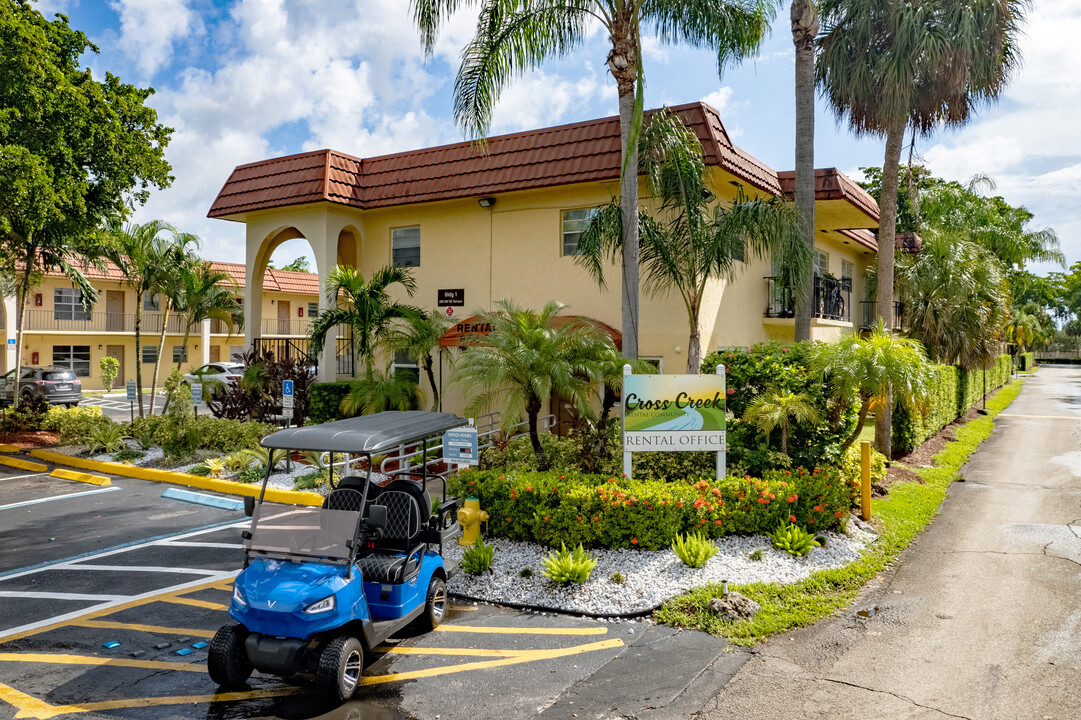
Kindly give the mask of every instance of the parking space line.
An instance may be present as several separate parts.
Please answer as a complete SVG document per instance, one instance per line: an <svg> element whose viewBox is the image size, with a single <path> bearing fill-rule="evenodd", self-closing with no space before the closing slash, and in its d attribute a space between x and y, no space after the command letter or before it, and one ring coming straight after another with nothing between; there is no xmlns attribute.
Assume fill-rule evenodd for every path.
<svg viewBox="0 0 1081 720"><path fill-rule="evenodd" d="M435 628L435 631L492 634L552 635L597 635L606 634L608 630L606 627L585 628L520 628L453 625L441 625Z"/></svg>
<svg viewBox="0 0 1081 720"><path fill-rule="evenodd" d="M108 487L99 489L50 497L41 498L8 505L0 506L0 510L5 510L28 506L42 503L98 494L103 493L119 491L121 487Z"/></svg>
<svg viewBox="0 0 1081 720"><path fill-rule="evenodd" d="M46 473L37 472L33 473L30 473L18 475L0 475L0 481L12 480L17 479L24 479L36 477L45 477L48 475Z"/></svg>
<svg viewBox="0 0 1081 720"><path fill-rule="evenodd" d="M0 662L27 662L51 664L100 666L109 666L159 670L172 670L204 673L208 671L206 665L189 663L157 661L63 654L31 653L0 653Z"/></svg>
<svg viewBox="0 0 1081 720"><path fill-rule="evenodd" d="M211 638L215 636L215 631L185 628L178 628L132 623L97 620L81 620L68 623L71 626L100 629L127 630L138 631L156 634L184 635Z"/></svg>
<svg viewBox="0 0 1081 720"><path fill-rule="evenodd" d="M130 600L132 596L128 595L113 595L47 592L31 591L0 591L0 597L15 598L29 598L80 601L81 600L102 602Z"/></svg>
<svg viewBox="0 0 1081 720"><path fill-rule="evenodd" d="M379 646L373 651L379 653L405 655L434 655L457 656L495 657L519 657L532 651L529 650L466 648L413 647L402 646Z"/></svg>
<svg viewBox="0 0 1081 720"><path fill-rule="evenodd" d="M141 572L187 574L208 575L217 574L216 571L194 568L186 568L150 566L95 565L97 564L74 563L64 566L64 570L89 570L117 572Z"/></svg>
<svg viewBox="0 0 1081 720"><path fill-rule="evenodd" d="M176 541L172 541L163 544L172 547L188 547L211 548L242 549L243 545L239 543L200 542Z"/></svg>
<svg viewBox="0 0 1081 720"><path fill-rule="evenodd" d="M165 602L214 610L227 611L230 606L227 605L183 597L172 597L164 599Z"/></svg>

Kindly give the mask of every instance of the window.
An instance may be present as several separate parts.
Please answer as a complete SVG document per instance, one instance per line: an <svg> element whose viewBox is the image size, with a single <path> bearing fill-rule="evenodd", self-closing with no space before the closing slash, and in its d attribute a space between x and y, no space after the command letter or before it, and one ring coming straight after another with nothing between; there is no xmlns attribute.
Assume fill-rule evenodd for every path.
<svg viewBox="0 0 1081 720"><path fill-rule="evenodd" d="M572 256L578 254L578 241L581 234L585 230L596 211L594 208L581 208L583 209L566 210L562 211L562 256Z"/></svg>
<svg viewBox="0 0 1081 720"><path fill-rule="evenodd" d="M407 378L418 384L420 379L420 369L415 359L406 352L400 351L395 351L394 360L391 367L393 376L398 379L402 379Z"/></svg>
<svg viewBox="0 0 1081 720"><path fill-rule="evenodd" d="M319 313L319 302L309 302L307 305L307 313L309 317L316 317Z"/></svg>
<svg viewBox="0 0 1081 720"><path fill-rule="evenodd" d="M54 293L54 320L74 320L85 321L90 319L90 314L85 311L82 306L83 296L82 291L74 288L55 288Z"/></svg>
<svg viewBox="0 0 1081 720"><path fill-rule="evenodd" d="M158 349L156 345L143 345L141 349L142 361L145 364L151 364L156 362L158 357Z"/></svg>
<svg viewBox="0 0 1081 720"><path fill-rule="evenodd" d="M155 311L159 310L159 299L157 294L153 293L145 293L143 296L143 309L148 310Z"/></svg>
<svg viewBox="0 0 1081 720"><path fill-rule="evenodd" d="M653 365L657 369L658 373L663 373L663 358L659 357L641 357L640 355L639 359L643 362Z"/></svg>
<svg viewBox="0 0 1081 720"><path fill-rule="evenodd" d="M850 262L842 259L841 268L841 277L850 279L853 277L854 265Z"/></svg>
<svg viewBox="0 0 1081 720"><path fill-rule="evenodd" d="M230 346L230 361L237 363L242 363L244 359L244 346Z"/></svg>
<svg viewBox="0 0 1081 720"><path fill-rule="evenodd" d="M745 237L742 233L739 238L734 241L731 250L731 255L732 259L741 262L745 262Z"/></svg>
<svg viewBox="0 0 1081 720"><path fill-rule="evenodd" d="M392 229L392 261L394 266L403 267L420 267L420 229L418 225L414 227Z"/></svg>
<svg viewBox="0 0 1081 720"><path fill-rule="evenodd" d="M172 363L186 363L188 359L187 346L183 345L173 345L172 350Z"/></svg>
<svg viewBox="0 0 1081 720"><path fill-rule="evenodd" d="M829 257L828 252L815 250L814 270L816 275L821 276L828 274L829 270Z"/></svg>
<svg viewBox="0 0 1081 720"><path fill-rule="evenodd" d="M90 377L90 345L73 346L63 345L52 347L52 364L70 369L79 377Z"/></svg>

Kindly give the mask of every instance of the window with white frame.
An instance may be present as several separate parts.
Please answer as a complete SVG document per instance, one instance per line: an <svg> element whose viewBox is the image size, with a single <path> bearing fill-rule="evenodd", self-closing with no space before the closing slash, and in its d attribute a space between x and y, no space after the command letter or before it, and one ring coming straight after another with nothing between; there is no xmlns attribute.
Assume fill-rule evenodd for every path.
<svg viewBox="0 0 1081 720"><path fill-rule="evenodd" d="M421 258L420 226L397 228L392 229L392 261L394 266L403 267L419 267Z"/></svg>
<svg viewBox="0 0 1081 720"><path fill-rule="evenodd" d="M841 277L851 279L854 275L854 264L846 260L842 260L841 267Z"/></svg>
<svg viewBox="0 0 1081 720"><path fill-rule="evenodd" d="M188 348L184 345L172 345L172 361L174 364L187 362L188 358Z"/></svg>
<svg viewBox="0 0 1081 720"><path fill-rule="evenodd" d="M81 290L73 288L54 288L54 320L74 320L85 321L90 319L90 314L85 311L82 304L83 300L83 294Z"/></svg>
<svg viewBox="0 0 1081 720"><path fill-rule="evenodd" d="M640 356L639 360L654 366L657 370L658 373L663 373L663 357L644 357Z"/></svg>
<svg viewBox="0 0 1081 720"><path fill-rule="evenodd" d="M141 349L142 361L145 364L151 364L156 362L158 357L158 347L155 345L142 345Z"/></svg>
<svg viewBox="0 0 1081 720"><path fill-rule="evenodd" d="M398 379L409 378L414 382L419 384L420 376L420 368L415 359L407 352L399 350L394 353L394 360L391 366L391 371L394 377Z"/></svg>
<svg viewBox="0 0 1081 720"><path fill-rule="evenodd" d="M79 377L90 377L90 345L53 345L52 350L52 365L69 368Z"/></svg>
<svg viewBox="0 0 1081 720"><path fill-rule="evenodd" d="M829 257L828 252L825 251L815 250L814 271L816 275L821 276L828 274L829 270Z"/></svg>
<svg viewBox="0 0 1081 720"><path fill-rule="evenodd" d="M579 254L578 247L579 238L588 226L590 221L596 212L596 208L583 208L562 211L562 256L573 256Z"/></svg>
<svg viewBox="0 0 1081 720"><path fill-rule="evenodd" d="M146 310L155 311L159 310L159 299L157 293L145 293L143 296L143 309Z"/></svg>
<svg viewBox="0 0 1081 720"><path fill-rule="evenodd" d="M307 312L308 316L314 318L319 314L319 302L309 302L307 305Z"/></svg>

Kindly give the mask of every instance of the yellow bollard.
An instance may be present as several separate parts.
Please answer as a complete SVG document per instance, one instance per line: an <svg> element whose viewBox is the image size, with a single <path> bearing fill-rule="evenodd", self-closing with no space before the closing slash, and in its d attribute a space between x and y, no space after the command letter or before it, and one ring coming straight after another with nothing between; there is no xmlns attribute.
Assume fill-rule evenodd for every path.
<svg viewBox="0 0 1081 720"><path fill-rule="evenodd" d="M457 517L463 531L459 543L464 546L473 545L480 536L480 523L489 520L489 513L480 509L479 499L471 497L465 500L465 507L458 510Z"/></svg>
<svg viewBox="0 0 1081 720"><path fill-rule="evenodd" d="M864 521L870 521L872 516L871 511L871 443L864 440L861 444L861 515Z"/></svg>

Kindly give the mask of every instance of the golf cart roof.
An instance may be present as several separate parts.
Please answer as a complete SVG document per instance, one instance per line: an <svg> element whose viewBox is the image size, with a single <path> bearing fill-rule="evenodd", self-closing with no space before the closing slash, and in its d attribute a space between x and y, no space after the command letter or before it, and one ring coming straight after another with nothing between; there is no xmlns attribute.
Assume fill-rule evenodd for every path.
<svg viewBox="0 0 1081 720"><path fill-rule="evenodd" d="M261 446L270 449L328 451L332 452L373 454L388 451L402 444L409 443L440 434L448 430L468 425L467 420L454 414L425 411L386 411L380 413L315 425L281 430L262 439Z"/></svg>

